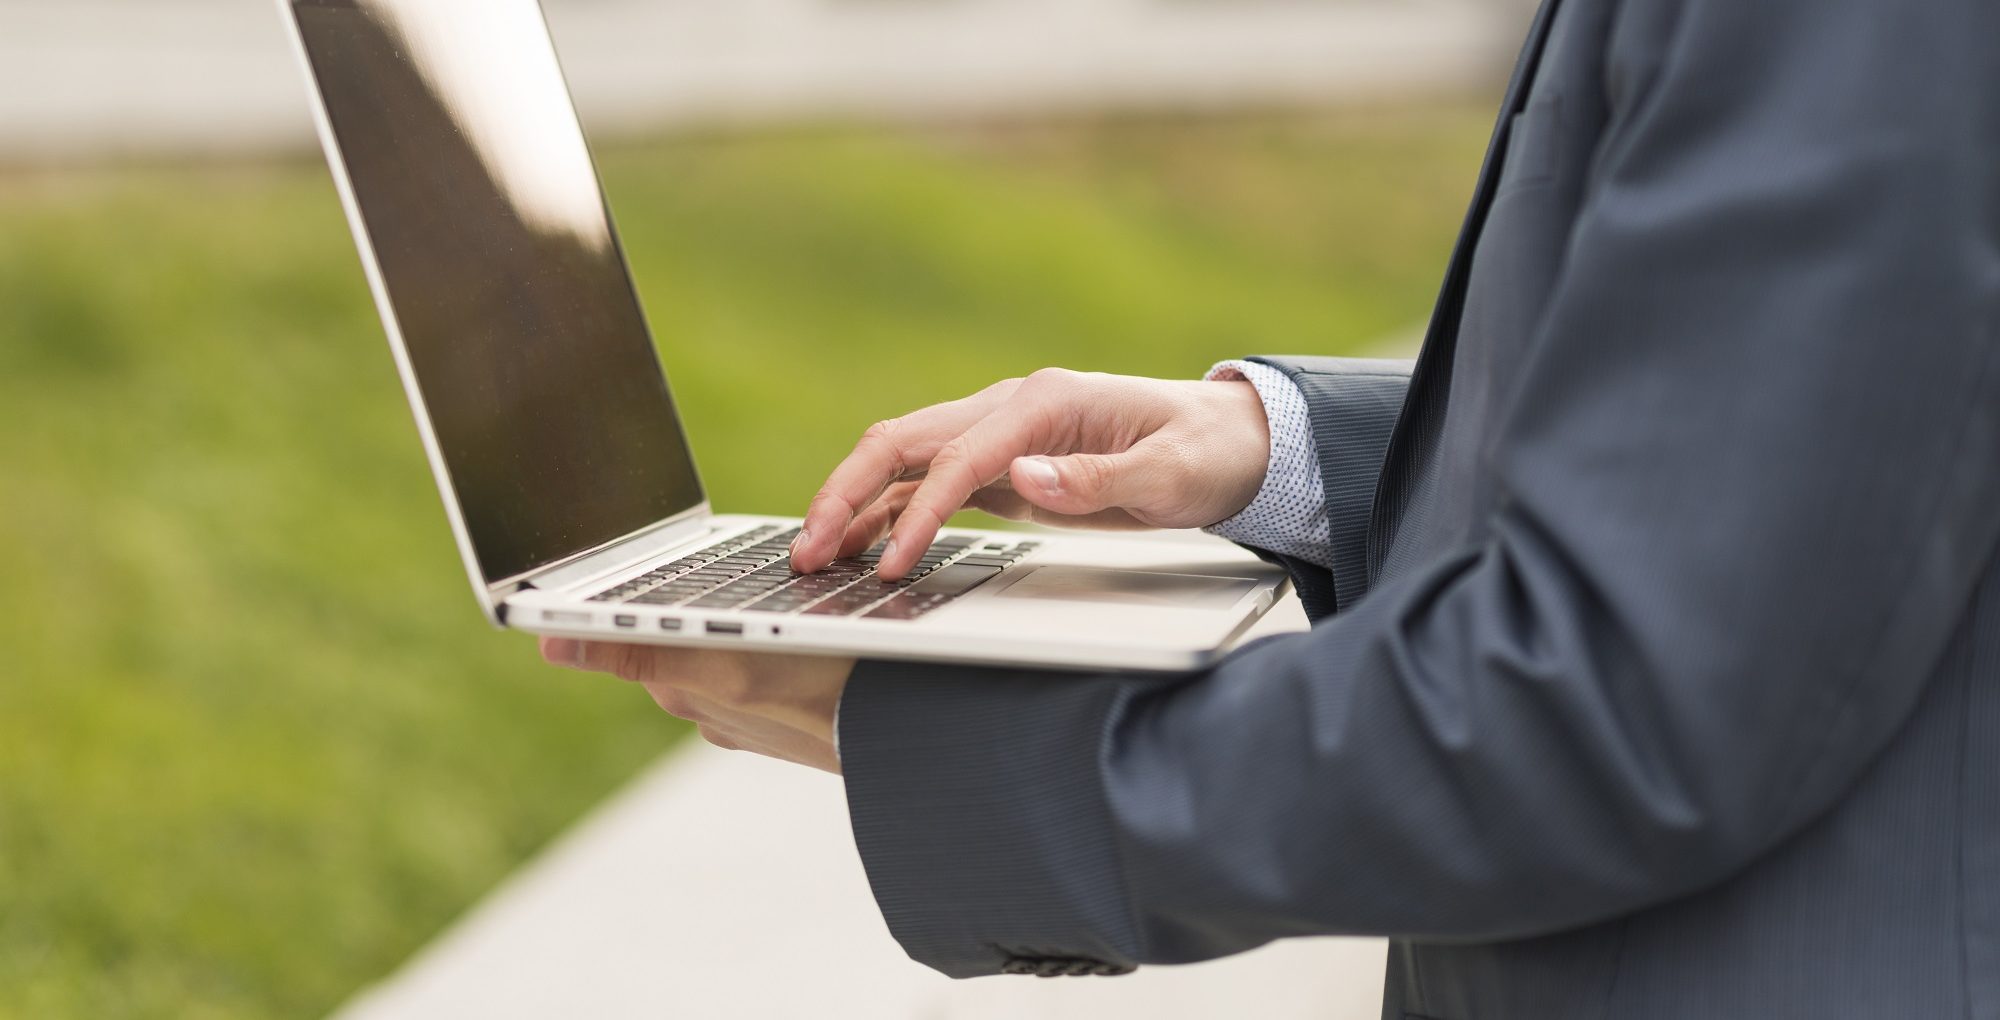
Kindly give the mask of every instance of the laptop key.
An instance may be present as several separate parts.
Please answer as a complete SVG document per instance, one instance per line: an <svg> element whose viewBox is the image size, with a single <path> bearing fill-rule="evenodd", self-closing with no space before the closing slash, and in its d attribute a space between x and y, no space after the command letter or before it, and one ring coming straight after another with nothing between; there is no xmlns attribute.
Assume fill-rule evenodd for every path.
<svg viewBox="0 0 2000 1020"><path fill-rule="evenodd" d="M843 601L838 599L828 599L805 611L806 616L851 616L866 607L868 603L864 602Z"/></svg>
<svg viewBox="0 0 2000 1020"><path fill-rule="evenodd" d="M923 596L910 593L904 593L883 603L866 614L865 618L904 621L916 620L950 602L950 598L941 596Z"/></svg>
<svg viewBox="0 0 2000 1020"><path fill-rule="evenodd" d="M1004 565L971 564L962 561L942 568L919 582L911 590L918 595L941 595L949 597L963 594L983 584L1002 573Z"/></svg>
<svg viewBox="0 0 2000 1020"><path fill-rule="evenodd" d="M1011 558L980 555L972 555L959 560L959 564L984 567L1003 567L1010 566L1015 560Z"/></svg>
<svg viewBox="0 0 2000 1020"><path fill-rule="evenodd" d="M858 586L835 593L808 611L808 615L850 615L880 600L893 592L876 588Z"/></svg>
<svg viewBox="0 0 2000 1020"><path fill-rule="evenodd" d="M688 604L688 608L703 609L726 609L735 608L750 600L752 596L746 593L723 591L698 598Z"/></svg>
<svg viewBox="0 0 2000 1020"><path fill-rule="evenodd" d="M877 600L895 595L906 589L916 582L906 579L892 582L871 578L856 585L843 594L852 594L859 598L865 597L870 600Z"/></svg>
<svg viewBox="0 0 2000 1020"><path fill-rule="evenodd" d="M899 596L869 611L864 618L869 619L913 621L928 611L924 605L906 596Z"/></svg>

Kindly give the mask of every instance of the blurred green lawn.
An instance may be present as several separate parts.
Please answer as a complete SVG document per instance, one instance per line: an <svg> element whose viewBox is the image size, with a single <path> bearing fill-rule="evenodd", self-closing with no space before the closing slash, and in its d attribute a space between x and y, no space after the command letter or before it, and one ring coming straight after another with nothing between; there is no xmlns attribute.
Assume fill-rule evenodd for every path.
<svg viewBox="0 0 2000 1020"><path fill-rule="evenodd" d="M620 683L541 668L528 641L486 630L472 605L325 170L303 158L287 164L0 174L0 710L0 1015L39 1018L308 1016L321 1013L395 966L515 866L684 732ZM795 512L867 422L1046 365L1186 377L1239 353L1357 351L1427 312L1488 125L1480 108L1441 106L1235 123L1105 124L934 135L832 130L610 148L603 163L631 256L719 510ZM689 819L689 840L730 819Z"/></svg>

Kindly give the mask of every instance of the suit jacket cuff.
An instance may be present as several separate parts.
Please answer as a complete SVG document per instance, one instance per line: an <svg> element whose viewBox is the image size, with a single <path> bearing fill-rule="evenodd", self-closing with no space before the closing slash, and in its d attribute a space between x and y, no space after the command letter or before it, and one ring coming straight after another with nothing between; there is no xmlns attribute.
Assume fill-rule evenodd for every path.
<svg viewBox="0 0 2000 1020"><path fill-rule="evenodd" d="M1298 388L1306 403L1322 481L1329 533L1332 592L1321 595L1302 582L1299 588L1311 611L1345 611L1366 592L1371 581L1367 538L1377 487L1391 437L1402 414L1413 362L1369 359L1303 357L1257 357L1249 360L1282 371Z"/></svg>
<svg viewBox="0 0 2000 1020"><path fill-rule="evenodd" d="M1116 843L1100 777L1108 729L1133 687L1131 682L1015 671L872 662L859 665L840 706L843 767L854 836L877 902L894 936L914 959L955 978L1010 973L1115 974L1134 968L1136 947L1111 944L1103 933L1128 930Z"/></svg>

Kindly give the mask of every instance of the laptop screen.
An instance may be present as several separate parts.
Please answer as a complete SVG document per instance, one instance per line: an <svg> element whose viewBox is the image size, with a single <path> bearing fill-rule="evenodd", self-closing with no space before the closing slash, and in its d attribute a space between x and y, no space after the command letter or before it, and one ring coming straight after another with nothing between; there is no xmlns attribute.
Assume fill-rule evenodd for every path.
<svg viewBox="0 0 2000 1020"><path fill-rule="evenodd" d="M700 481L604 203L597 177L536 0L292 0L310 62L476 557L489 584L631 535L703 502Z"/></svg>

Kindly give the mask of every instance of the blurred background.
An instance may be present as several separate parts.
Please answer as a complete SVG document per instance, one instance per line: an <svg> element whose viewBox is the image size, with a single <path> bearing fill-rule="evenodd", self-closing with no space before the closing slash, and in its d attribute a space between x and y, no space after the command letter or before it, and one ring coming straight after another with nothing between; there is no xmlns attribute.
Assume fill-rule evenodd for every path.
<svg viewBox="0 0 2000 1020"><path fill-rule="evenodd" d="M632 689L539 666L529 641L488 631L474 609L309 119L298 71L269 0L0 0L0 780L0 1017L317 1017L385 977L685 734ZM797 511L866 423L1047 365L1183 378L1249 352L1384 353L1422 322L1438 284L1529 7L1493 0L546 0L671 377L719 511Z"/></svg>

